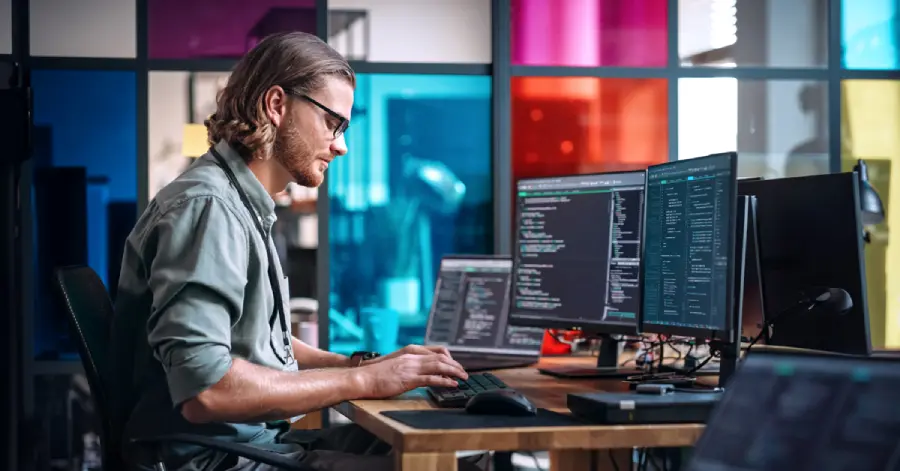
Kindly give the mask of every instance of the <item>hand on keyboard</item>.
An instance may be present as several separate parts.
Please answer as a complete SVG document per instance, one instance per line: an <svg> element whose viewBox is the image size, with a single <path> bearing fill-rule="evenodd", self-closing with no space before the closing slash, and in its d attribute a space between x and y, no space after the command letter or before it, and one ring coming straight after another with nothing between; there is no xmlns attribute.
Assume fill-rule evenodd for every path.
<svg viewBox="0 0 900 471"><path fill-rule="evenodd" d="M456 379L464 380L469 377L462 367L455 361L444 355L435 354L430 355L405 354L397 357L386 359L377 363L363 366L353 370L360 377L364 392L362 397L371 398L386 398L395 396L420 387L439 387L456 388L458 384Z"/></svg>
<svg viewBox="0 0 900 471"><path fill-rule="evenodd" d="M452 357L449 351L446 347L442 346L407 345L401 349L386 355L369 360L367 360L362 364L366 365L378 363L387 360L399 357L406 354L425 355L443 355L452 360Z"/></svg>

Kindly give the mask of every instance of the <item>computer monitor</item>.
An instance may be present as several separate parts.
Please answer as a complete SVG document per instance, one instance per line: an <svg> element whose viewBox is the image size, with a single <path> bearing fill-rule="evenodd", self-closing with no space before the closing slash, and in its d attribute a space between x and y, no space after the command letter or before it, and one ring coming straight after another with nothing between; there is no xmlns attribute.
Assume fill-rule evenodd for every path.
<svg viewBox="0 0 900 471"><path fill-rule="evenodd" d="M735 213L734 278L733 283L732 328L735 332L734 341L730 342L717 341L711 345L716 356L707 359L707 351L700 356L691 349L674 362L660 365L659 370L663 372L674 372L682 375L697 376L717 376L719 386L724 387L736 369L741 350L741 339L747 335L749 341L757 336L761 330L764 322L761 303L763 282L760 276L758 253L758 224L756 216L756 198L751 195L739 195Z"/></svg>
<svg viewBox="0 0 900 471"><path fill-rule="evenodd" d="M536 363L540 358L544 329L513 326L508 323L510 283L512 260L507 256L449 255L442 258L426 329L424 345L445 346L454 358L468 371L524 366Z"/></svg>
<svg viewBox="0 0 900 471"><path fill-rule="evenodd" d="M512 291L511 322L516 325L537 327L582 330L587 334L603 336L597 368L572 370L548 369L542 372L562 376L622 376L636 373L634 368L618 368L618 343L610 334L637 334L641 231L645 175L643 171L526 179L517 181L515 204L514 274Z"/></svg>
<svg viewBox="0 0 900 471"><path fill-rule="evenodd" d="M737 199L737 153L723 153L651 166L647 171L647 187L644 232L640 329L644 332L732 342L735 329L733 324L736 215Z"/></svg>
<svg viewBox="0 0 900 471"><path fill-rule="evenodd" d="M859 202L858 181L854 172L742 182L738 190L740 194L756 196L759 225L759 254L763 285L763 303L766 320L775 322L767 344L851 354L869 355L872 349L869 329L864 244ZM844 314L828 313L815 310L774 319L779 314L797 303L811 290L822 288L841 288L851 296L853 307Z"/></svg>
<svg viewBox="0 0 900 471"><path fill-rule="evenodd" d="M897 392L900 388L900 363L897 359L803 353L752 352L747 355L714 411L694 449L686 470L694 471L896 470L900 467L900 450L897 445L900 434L900 409L897 405Z"/></svg>

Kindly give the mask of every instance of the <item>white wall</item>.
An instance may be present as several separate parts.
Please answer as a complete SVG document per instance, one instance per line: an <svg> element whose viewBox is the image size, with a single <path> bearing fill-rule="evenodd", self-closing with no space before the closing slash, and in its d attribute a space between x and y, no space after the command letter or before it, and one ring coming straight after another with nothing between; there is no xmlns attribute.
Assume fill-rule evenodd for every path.
<svg viewBox="0 0 900 471"><path fill-rule="evenodd" d="M491 17L489 0L329 0L329 9L368 10L369 17L370 39L369 62L479 63L491 63ZM347 50L345 38L339 37L330 38L331 45L342 52ZM361 44L353 45L350 50L361 50ZM362 38L360 29L357 38Z"/></svg>
<svg viewBox="0 0 900 471"><path fill-rule="evenodd" d="M135 0L30 0L30 40L31 54L37 56L80 57L134 58L136 54L136 13Z"/></svg>
<svg viewBox="0 0 900 471"><path fill-rule="evenodd" d="M0 0L0 54L12 54L12 23L11 0Z"/></svg>
<svg viewBox="0 0 900 471"><path fill-rule="evenodd" d="M679 107L678 112L679 158L689 158L716 152L737 150L741 154L740 169L742 176L778 176L827 172L827 115L821 109L803 110L800 101L801 90L815 83L790 80L756 81L739 81L733 78L679 79ZM737 31L738 43L734 53L752 57L746 65L784 67L810 67L823 66L825 62L820 49L824 44L825 0L766 0L766 18L755 18L752 11L744 11L744 22L751 31ZM684 57L736 43L730 34L735 18L735 0L679 0L679 55ZM791 151L801 144L806 144L805 154L788 158ZM825 95L820 91L812 102L821 107L826 105ZM752 9L752 0L742 0L738 8ZM767 45L764 51L753 50L756 43ZM752 41L761 34L765 35L765 41Z"/></svg>
<svg viewBox="0 0 900 471"><path fill-rule="evenodd" d="M738 116L737 98L738 94L738 81L734 78L687 78L678 80L678 159L686 159L721 152L737 150Z"/></svg>
<svg viewBox="0 0 900 471"><path fill-rule="evenodd" d="M160 188L174 179L185 168L186 160L182 155L183 126L188 122L188 72L150 72L148 80L148 185L149 199L153 198Z"/></svg>
<svg viewBox="0 0 900 471"><path fill-rule="evenodd" d="M736 0L679 0L679 36L678 40L679 58L685 58L700 53L728 46L736 42L736 26L733 22L734 14L731 10Z"/></svg>
<svg viewBox="0 0 900 471"><path fill-rule="evenodd" d="M819 123L825 121L825 115L817 110L803 110L800 103L800 94L803 89L816 83L790 80L753 81L724 78L692 78L679 80L678 135L678 159L693 158L711 153L737 150L740 154L739 165L740 176L765 176L770 178L811 174L827 173L829 169L826 132L819 132ZM739 103L753 102L758 99L765 102L758 110L739 107ZM812 94L816 105L825 106L824 88ZM806 144L806 149L802 155L790 155L800 144Z"/></svg>

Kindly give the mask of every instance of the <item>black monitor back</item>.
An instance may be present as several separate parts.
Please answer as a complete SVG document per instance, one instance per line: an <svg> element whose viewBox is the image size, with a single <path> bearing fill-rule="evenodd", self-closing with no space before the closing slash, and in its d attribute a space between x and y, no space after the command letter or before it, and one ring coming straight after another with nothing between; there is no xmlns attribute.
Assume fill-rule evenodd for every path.
<svg viewBox="0 0 900 471"><path fill-rule="evenodd" d="M814 311L778 320L768 344L852 354L869 355L871 350L866 294L862 231L859 208L857 178L854 172L756 181L739 182L739 194L756 195L759 238L759 252L765 316L768 320L800 300L803 292L816 287L842 288L849 293L853 301L853 308L843 315L829 314Z"/></svg>

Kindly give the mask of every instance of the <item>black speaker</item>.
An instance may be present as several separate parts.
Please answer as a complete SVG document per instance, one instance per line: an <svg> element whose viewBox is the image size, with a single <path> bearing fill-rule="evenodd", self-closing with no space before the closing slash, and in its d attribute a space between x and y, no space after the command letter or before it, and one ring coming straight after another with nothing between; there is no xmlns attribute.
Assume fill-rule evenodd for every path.
<svg viewBox="0 0 900 471"><path fill-rule="evenodd" d="M107 271L108 289L113 300L116 296L125 242L128 236L136 223L137 217L137 203L133 201L111 201L107 207L108 223L107 227L108 235L107 239L108 243L108 267Z"/></svg>
<svg viewBox="0 0 900 471"><path fill-rule="evenodd" d="M21 163L30 157L32 150L33 98L31 89L23 75L23 71L18 64L5 64L1 76L6 76L6 80L9 84L9 88L0 86L0 142L3 142L3 148L0 152L0 161L7 163Z"/></svg>
<svg viewBox="0 0 900 471"><path fill-rule="evenodd" d="M60 304L54 301L53 272L56 267L87 264L87 194L86 169L82 167L47 167L34 170L34 197L36 240L36 255L34 289L35 315L33 320L36 355L38 360L59 360L64 355L75 357L77 351L68 334L66 315Z"/></svg>

